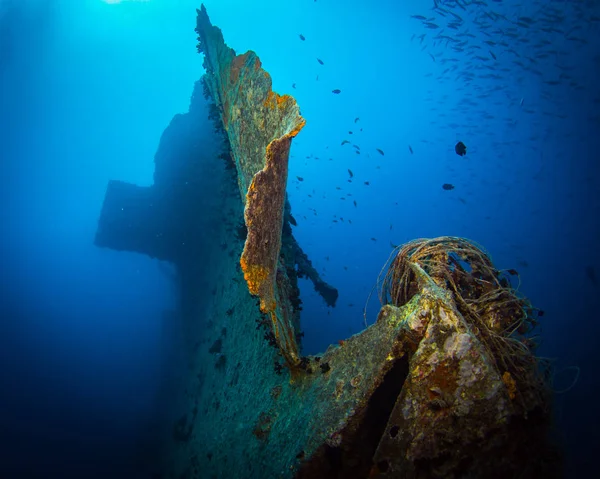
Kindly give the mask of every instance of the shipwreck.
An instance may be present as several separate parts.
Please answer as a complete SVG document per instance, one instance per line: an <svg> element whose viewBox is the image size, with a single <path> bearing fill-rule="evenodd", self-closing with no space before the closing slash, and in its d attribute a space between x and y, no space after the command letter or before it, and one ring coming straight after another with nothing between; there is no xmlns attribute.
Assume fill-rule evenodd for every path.
<svg viewBox="0 0 600 479"><path fill-rule="evenodd" d="M205 75L195 84L188 113L175 116L163 135L155 159L155 183L147 188L112 180L108 185L95 240L98 246L142 253L174 264L182 297L176 320L182 321L186 343L187 367L173 393L175 400L161 458L161 478L361 478L560 477L560 454L550 439L551 398L543 366L535 356L536 309L511 286L510 278L496 268L482 247L463 238L447 237L415 240L394 250L376 282L381 308L375 323L317 356L302 356L298 276L308 277L327 305L335 306L338 291L322 279L295 239L290 225L294 222L286 191L290 145L306 123L294 98L271 91L271 80L254 51L238 55L225 44L221 31L211 24L204 6L197 13L198 52L204 56Z"/></svg>

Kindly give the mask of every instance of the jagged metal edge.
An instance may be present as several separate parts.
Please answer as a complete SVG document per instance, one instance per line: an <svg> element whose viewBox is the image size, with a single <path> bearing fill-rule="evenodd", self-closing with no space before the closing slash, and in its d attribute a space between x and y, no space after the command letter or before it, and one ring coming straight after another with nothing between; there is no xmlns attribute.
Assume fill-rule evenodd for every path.
<svg viewBox="0 0 600 479"><path fill-rule="evenodd" d="M278 298L276 286L284 212L289 153L292 138L305 126L305 120L300 116L298 104L291 96L274 94L270 76L261 66L260 61L254 52L238 55L224 43L222 32L211 24L203 4L197 15L198 50L205 54L204 64L206 71L205 80L219 110L222 122L230 142L238 174L238 183L245 206L245 218L248 234L240 262L250 292L261 298L261 310L270 315L273 331L283 355L290 364L298 364L298 349L288 304L284 298Z"/></svg>

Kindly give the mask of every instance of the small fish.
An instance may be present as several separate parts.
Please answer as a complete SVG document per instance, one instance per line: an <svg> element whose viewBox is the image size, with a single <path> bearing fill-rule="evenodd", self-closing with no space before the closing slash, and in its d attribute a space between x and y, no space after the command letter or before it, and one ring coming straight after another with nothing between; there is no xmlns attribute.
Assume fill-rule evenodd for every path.
<svg viewBox="0 0 600 479"><path fill-rule="evenodd" d="M353 132L351 131L348 132L349 134L353 134Z"/></svg>
<svg viewBox="0 0 600 479"><path fill-rule="evenodd" d="M372 237L370 238L372 242L373 241L376 242L378 240L376 238Z"/></svg>
<svg viewBox="0 0 600 479"><path fill-rule="evenodd" d="M448 191L451 190L452 190L456 187L452 184L450 184L446 183L442 185L442 187L443 189Z"/></svg>
<svg viewBox="0 0 600 479"><path fill-rule="evenodd" d="M537 310L537 316L540 317L544 316L545 312L544 310Z"/></svg>
<svg viewBox="0 0 600 479"><path fill-rule="evenodd" d="M321 59L317 58L318 63L322 65L324 65L324 63Z"/></svg>
<svg viewBox="0 0 600 479"><path fill-rule="evenodd" d="M467 151L467 147L466 146L463 142L459 141L455 146L455 151L457 155L462 156L466 155Z"/></svg>
<svg viewBox="0 0 600 479"><path fill-rule="evenodd" d="M290 214L289 219L290 224L291 224L295 226L297 226L297 222L294 217Z"/></svg>
<svg viewBox="0 0 600 479"><path fill-rule="evenodd" d="M376 151L379 153L383 156L385 155L384 151L378 148L376 148Z"/></svg>
<svg viewBox="0 0 600 479"><path fill-rule="evenodd" d="M364 183L367 187L368 185L369 187L370 183L369 181L365 181Z"/></svg>
<svg viewBox="0 0 600 479"><path fill-rule="evenodd" d="M297 181L301 181L300 182L304 181L303 177L297 176L295 177L299 180Z"/></svg>
<svg viewBox="0 0 600 479"><path fill-rule="evenodd" d="M341 90L339 89L336 89L332 90L332 93L336 94L340 94L341 92Z"/></svg>
<svg viewBox="0 0 600 479"><path fill-rule="evenodd" d="M351 143L347 140L344 140L341 144L342 147L344 144L348 144Z"/></svg>
<svg viewBox="0 0 600 479"><path fill-rule="evenodd" d="M517 275L518 277L519 273L514 269L508 269L507 271L510 275L514 276Z"/></svg>
<svg viewBox="0 0 600 479"><path fill-rule="evenodd" d="M349 168L348 170L348 174L349 173L351 179L354 175L353 173Z"/></svg>
<svg viewBox="0 0 600 479"><path fill-rule="evenodd" d="M524 98L521 98L519 106L523 106L524 100Z"/></svg>
<svg viewBox="0 0 600 479"><path fill-rule="evenodd" d="M496 60L497 60L497 58L495 54L490 50L489 52L493 59Z"/></svg>
<svg viewBox="0 0 600 479"><path fill-rule="evenodd" d="M299 34L299 37L301 41L305 41L305 37L301 34Z"/></svg>
<svg viewBox="0 0 600 479"><path fill-rule="evenodd" d="M411 146L412 145L408 145L409 150L411 154L414 154L413 150Z"/></svg>
<svg viewBox="0 0 600 479"><path fill-rule="evenodd" d="M361 119L358 117L356 117L354 121L354 123L356 123Z"/></svg>
<svg viewBox="0 0 600 479"><path fill-rule="evenodd" d="M294 82L292 85L293 90L294 89L296 89L296 85Z"/></svg>
<svg viewBox="0 0 600 479"><path fill-rule="evenodd" d="M357 207L357 203L355 199L353 202L355 207Z"/></svg>

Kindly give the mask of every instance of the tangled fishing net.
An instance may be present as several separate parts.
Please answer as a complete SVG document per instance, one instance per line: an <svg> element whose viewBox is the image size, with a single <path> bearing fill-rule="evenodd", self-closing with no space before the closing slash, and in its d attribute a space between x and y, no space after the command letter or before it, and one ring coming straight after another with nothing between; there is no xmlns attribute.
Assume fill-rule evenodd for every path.
<svg viewBox="0 0 600 479"><path fill-rule="evenodd" d="M511 399L518 399L525 411L547 402L549 368L547 362L535 357L536 339L531 333L537 324L537 310L511 284L511 276L519 277L515 270L499 270L495 268L489 256L482 247L464 238L452 237L440 237L432 239L417 239L394 249L378 279L378 293L381 304L391 304L400 307L408 303L414 295L420 291L418 280L411 264L420 266L438 286L450 292L459 311L475 336L482 342L508 389Z"/></svg>

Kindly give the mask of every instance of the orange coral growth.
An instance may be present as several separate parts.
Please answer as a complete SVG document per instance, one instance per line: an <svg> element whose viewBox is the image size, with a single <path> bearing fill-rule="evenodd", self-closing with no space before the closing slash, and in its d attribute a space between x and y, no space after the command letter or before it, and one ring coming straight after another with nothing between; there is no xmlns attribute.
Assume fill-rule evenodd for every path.
<svg viewBox="0 0 600 479"><path fill-rule="evenodd" d="M506 386L508 391L509 397L512 400L514 400L516 396L516 382L508 371L505 371L502 376L502 380Z"/></svg>
<svg viewBox="0 0 600 479"><path fill-rule="evenodd" d="M287 136L291 138L295 137L302 129L305 126L306 122L303 118L302 121L292 130L285 136Z"/></svg>
<svg viewBox="0 0 600 479"><path fill-rule="evenodd" d="M240 260L240 262L245 279L248 284L249 290L251 294L256 295L260 294L260 285L269 280L271 273L268 269L260 265L254 264L248 264L248 263L243 256Z"/></svg>
<svg viewBox="0 0 600 479"><path fill-rule="evenodd" d="M271 107L272 101L272 99L275 94L273 91L269 91L265 100L263 104L264 107L267 108Z"/></svg>
<svg viewBox="0 0 600 479"><path fill-rule="evenodd" d="M280 109L288 107L288 105L292 107L295 102L295 99L289 95L285 94L284 95L280 95L273 91L269 91L263 105L266 108L275 109L276 105ZM301 127L297 128L299 132L303 125Z"/></svg>
<svg viewBox="0 0 600 479"><path fill-rule="evenodd" d="M429 383L440 388L444 393L456 391L457 386L457 374L456 367L453 367L451 360L445 359L440 362L430 373L428 376Z"/></svg>
<svg viewBox="0 0 600 479"><path fill-rule="evenodd" d="M230 68L229 82L232 84L238 83L240 71L246 63L249 56L250 52L246 52L245 54L235 56L232 60Z"/></svg>
<svg viewBox="0 0 600 479"><path fill-rule="evenodd" d="M268 312L272 313L276 307L276 302L273 296L271 281L272 272L266 267L256 264L249 264L245 257L243 255L240 259L240 264L244 274L244 278L247 283L249 291L251 294L259 296L261 300L260 309L264 312Z"/></svg>
<svg viewBox="0 0 600 479"><path fill-rule="evenodd" d="M277 99L277 104L280 105L284 103L288 102L292 99L293 101L293 98L288 95L284 94L285 95L276 95Z"/></svg>

